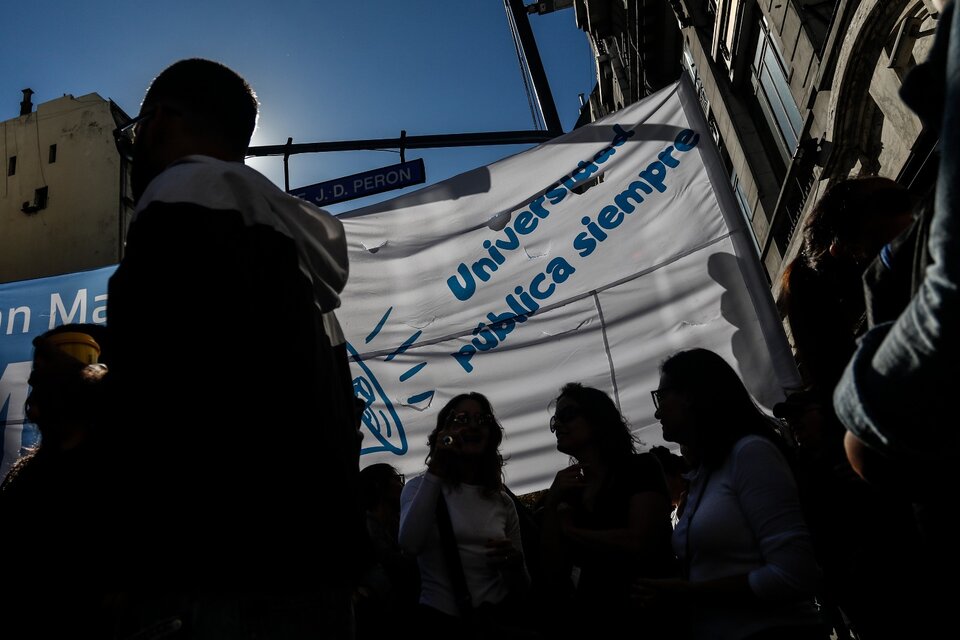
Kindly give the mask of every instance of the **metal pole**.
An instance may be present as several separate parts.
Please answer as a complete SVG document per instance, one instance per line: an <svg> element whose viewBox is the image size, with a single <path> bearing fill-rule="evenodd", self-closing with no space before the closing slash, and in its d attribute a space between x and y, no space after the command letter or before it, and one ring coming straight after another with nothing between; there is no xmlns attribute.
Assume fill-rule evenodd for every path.
<svg viewBox="0 0 960 640"><path fill-rule="evenodd" d="M283 161L284 165L284 171L285 191L290 192L289 173L289 162L290 150L292 147L292 137L288 137L287 143L283 146L285 148Z"/></svg>
<svg viewBox="0 0 960 640"><path fill-rule="evenodd" d="M523 0L505 0L513 16L522 49L527 61L535 91L537 102L548 131L556 135L562 134L563 129L542 63Z"/></svg>
<svg viewBox="0 0 960 640"><path fill-rule="evenodd" d="M494 145L540 144L548 141L557 136L553 131L510 131L478 133L427 135L421 136L405 136L397 138L292 144L292 138L288 138L288 144L248 147L246 157L278 156L282 155L286 159L291 155L303 153L368 150L395 149L402 147L406 149L441 148Z"/></svg>

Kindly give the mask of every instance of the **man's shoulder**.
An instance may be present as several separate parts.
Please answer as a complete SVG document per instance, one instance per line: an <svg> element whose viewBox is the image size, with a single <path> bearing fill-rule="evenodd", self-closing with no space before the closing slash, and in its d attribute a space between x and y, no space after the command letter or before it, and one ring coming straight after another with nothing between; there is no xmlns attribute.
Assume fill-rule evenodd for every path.
<svg viewBox="0 0 960 640"><path fill-rule="evenodd" d="M191 203L213 210L242 210L250 207L252 203L268 199L289 197L263 175L240 162L229 162L205 156L188 156L170 165L151 182L141 200L138 209L143 209L155 203Z"/></svg>

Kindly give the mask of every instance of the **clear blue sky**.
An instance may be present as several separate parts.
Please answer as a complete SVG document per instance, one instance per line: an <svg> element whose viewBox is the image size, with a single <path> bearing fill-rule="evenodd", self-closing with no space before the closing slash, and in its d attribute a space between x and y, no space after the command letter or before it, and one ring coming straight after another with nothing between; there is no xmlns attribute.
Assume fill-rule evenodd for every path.
<svg viewBox="0 0 960 640"><path fill-rule="evenodd" d="M425 0L329 1L168 0L156 3L28 0L4 4L4 36L0 41L0 121L17 117L22 88L33 88L35 105L69 93L78 96L93 92L112 99L133 116L151 79L171 62L190 56L222 61L248 79L260 98L261 114L253 145L285 144L287 137L306 142L398 137L401 129L412 135L534 129L502 0L429 1ZM572 8L544 16L529 16L565 131L571 128L578 115L580 93L589 94L596 79L586 35L576 28ZM339 152L293 156L290 161L292 188L399 162L394 152ZM494 146L449 150L408 150L407 158L424 157L429 184L520 151L525 147ZM283 186L281 158L251 159L249 163ZM333 212L348 210L403 193L399 191L330 207Z"/></svg>

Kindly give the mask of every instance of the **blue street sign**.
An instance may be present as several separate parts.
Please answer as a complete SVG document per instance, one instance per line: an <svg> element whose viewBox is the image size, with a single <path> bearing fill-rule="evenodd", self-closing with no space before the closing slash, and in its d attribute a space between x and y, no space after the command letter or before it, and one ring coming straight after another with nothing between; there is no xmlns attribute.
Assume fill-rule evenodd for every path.
<svg viewBox="0 0 960 640"><path fill-rule="evenodd" d="M398 189L425 182L425 168L422 158L411 161L380 168L327 181L291 190L290 194L321 206L327 205L371 195L394 189Z"/></svg>

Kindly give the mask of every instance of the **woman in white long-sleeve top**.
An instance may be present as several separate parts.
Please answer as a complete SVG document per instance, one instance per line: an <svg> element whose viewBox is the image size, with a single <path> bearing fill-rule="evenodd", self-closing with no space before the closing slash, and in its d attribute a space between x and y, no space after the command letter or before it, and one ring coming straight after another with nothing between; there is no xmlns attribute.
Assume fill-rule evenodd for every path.
<svg viewBox="0 0 960 640"><path fill-rule="evenodd" d="M824 639L828 636L813 602L820 576L809 533L802 515L796 485L779 436L766 416L756 406L734 370L718 355L702 348L676 353L661 365L660 387L652 393L665 440L680 444L694 469L686 502L673 536L673 546L684 570L686 580L641 580L634 595L651 608L662 601L686 605L696 639Z"/></svg>
<svg viewBox="0 0 960 640"><path fill-rule="evenodd" d="M498 448L502 440L502 428L496 420L489 400L478 392L454 396L439 413L436 426L428 439L427 473L407 482L401 497L400 545L404 550L417 556L421 577L420 601L424 632L430 637L447 637L464 632L464 626L486 624L489 617L508 618L507 606L513 596L522 594L530 584L522 552L519 518L513 502L503 489L502 474L503 460ZM444 549L438 524L438 502L442 499L446 506L467 593L461 599L456 583L456 571Z"/></svg>

